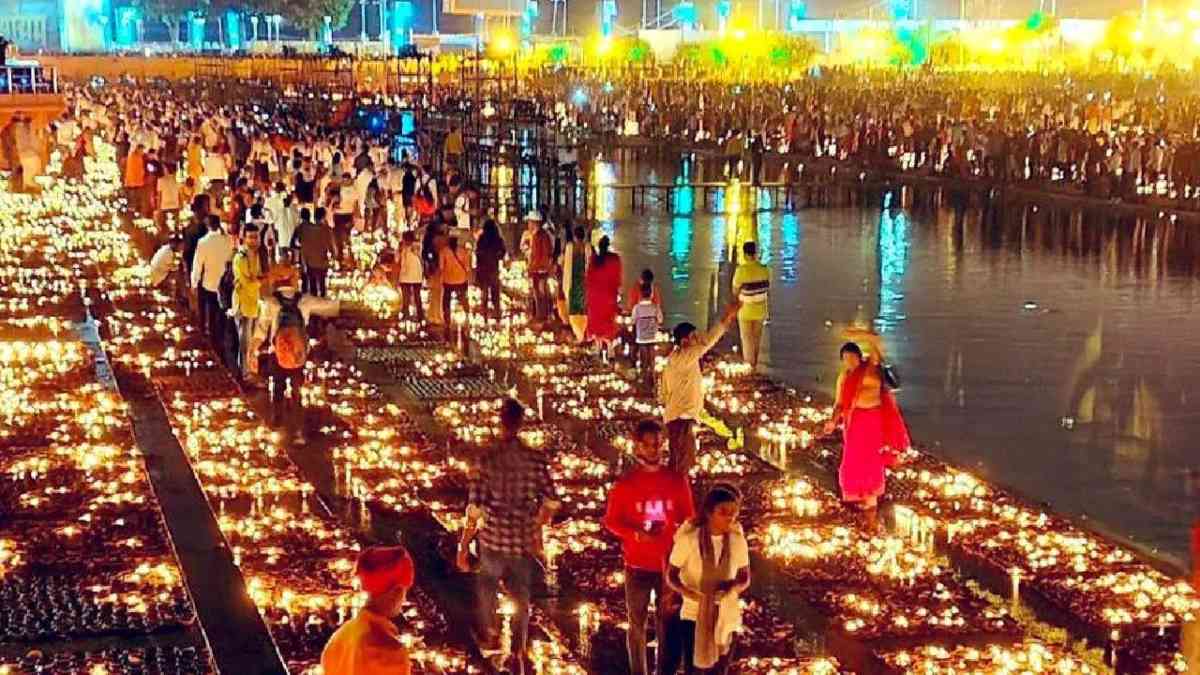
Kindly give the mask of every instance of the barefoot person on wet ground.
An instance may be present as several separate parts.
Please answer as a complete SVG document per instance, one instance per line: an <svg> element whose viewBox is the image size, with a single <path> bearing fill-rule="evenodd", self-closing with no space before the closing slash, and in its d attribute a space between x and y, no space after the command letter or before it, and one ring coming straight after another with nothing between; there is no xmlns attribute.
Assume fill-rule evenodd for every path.
<svg viewBox="0 0 1200 675"><path fill-rule="evenodd" d="M500 290L501 286L500 273L503 262L507 255L506 244L500 233L497 223L491 218L484 222L480 236L476 246L475 257L476 257L475 280L480 289L482 300L481 314L499 320L501 316Z"/></svg>
<svg viewBox="0 0 1200 675"><path fill-rule="evenodd" d="M701 512L677 531L669 560L667 581L671 588L683 596L681 614L685 672L718 675L729 673L734 651L734 637L741 628L742 619L739 597L750 585L748 544L737 518L740 510L741 493L731 485L719 483L711 488L704 500ZM674 675L675 670L667 664L659 675Z"/></svg>
<svg viewBox="0 0 1200 675"><path fill-rule="evenodd" d="M585 341L587 324L586 301L586 278L589 246L584 228L576 225L573 230L568 230L561 263L562 273L562 281L561 285L566 303L567 320L572 330L576 342L581 343Z"/></svg>
<svg viewBox="0 0 1200 675"><path fill-rule="evenodd" d="M858 505L873 524L878 499L885 490L885 467L895 464L897 454L908 449L911 444L906 426L894 397L887 387L882 367L884 357L882 341L878 335L862 330L849 330L846 334L852 341L842 346L840 354L842 365L837 387L837 400L833 418L826 424L825 433L832 433L840 423L843 430L844 446L839 478L843 500ZM859 343L867 344L870 354L865 357Z"/></svg>
<svg viewBox="0 0 1200 675"><path fill-rule="evenodd" d="M695 460L695 440L693 427L703 414L705 396L700 361L717 344L736 318L742 303L735 298L727 308L718 325L707 333L700 333L692 323L684 322L677 325L672 334L674 345L659 382L659 398L664 408L663 418L667 428L670 462L672 468L687 476Z"/></svg>
<svg viewBox="0 0 1200 675"><path fill-rule="evenodd" d="M631 307L630 313L634 329L634 338L636 346L636 362L642 381L652 389L655 378L655 359L657 348L659 329L663 320L661 305L655 302L654 288L651 281L644 278L635 292L638 297Z"/></svg>
<svg viewBox="0 0 1200 675"><path fill-rule="evenodd" d="M470 306L468 294L468 285L470 265L470 257L465 248L460 246L458 237L452 236L447 239L446 246L441 249L438 267L441 274L442 288L442 313L445 338L448 342L451 338L452 317L451 308L453 299L457 297L459 305L466 315L461 325L464 333L470 323Z"/></svg>
<svg viewBox="0 0 1200 675"><path fill-rule="evenodd" d="M664 466L662 460L663 429L656 420L644 420L637 425L634 435L634 453L638 463L615 484L609 495L604 526L621 540L625 567L625 590L629 627L626 637L632 675L647 675L646 636L647 615L652 593L657 595L656 634L660 666L679 663L682 644L677 623L669 619L678 614L678 597L668 592L663 579L664 567L676 531L682 523L694 515L692 493L686 477Z"/></svg>
<svg viewBox="0 0 1200 675"><path fill-rule="evenodd" d="M734 274L732 282L733 291L743 304L738 314L738 321L744 362L757 372L760 360L760 351L764 324L768 315L768 294L770 283L770 270L758 260L758 248L754 242L750 241L743 245L743 261L738 266Z"/></svg>
<svg viewBox="0 0 1200 675"><path fill-rule="evenodd" d="M586 314L587 318L585 335L594 341L602 355L611 356L611 349L620 330L616 318L620 312L619 295L622 284L623 270L621 257L610 249L610 239L605 236L600 239L596 254L592 257L585 276Z"/></svg>
<svg viewBox="0 0 1200 675"><path fill-rule="evenodd" d="M313 316L334 317L340 313L340 300L321 298L300 290L299 275L291 265L283 264L274 269L269 283L276 290L262 302L260 319L256 325L255 344L266 345L273 358L267 359L270 370L267 386L271 401L270 424L293 429L295 442L301 445L305 444L303 399L301 393L305 378L304 367L308 358L308 325Z"/></svg>
<svg viewBox="0 0 1200 675"><path fill-rule="evenodd" d="M527 651L530 595L535 570L543 556L543 529L560 506L545 455L525 445L518 436L526 412L518 401L508 399L502 405L500 413L501 431L499 439L470 472L466 520L455 563L462 572L470 570L469 545L478 535L479 563L476 598L481 652L493 653L503 647L496 625L498 592L502 580L516 607L512 626L511 647L515 668L507 671L519 675L531 672Z"/></svg>

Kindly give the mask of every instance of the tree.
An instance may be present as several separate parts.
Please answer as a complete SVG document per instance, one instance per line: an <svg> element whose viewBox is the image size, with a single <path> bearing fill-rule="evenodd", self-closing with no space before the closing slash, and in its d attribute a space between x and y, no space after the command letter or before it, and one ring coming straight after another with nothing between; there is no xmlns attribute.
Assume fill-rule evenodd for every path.
<svg viewBox="0 0 1200 675"><path fill-rule="evenodd" d="M342 28L348 21L351 11L356 4L356 0L277 0L280 7L278 13L291 23L307 30L312 36L318 33L324 25L324 17L328 15L331 19L331 29L336 30Z"/></svg>
<svg viewBox="0 0 1200 675"><path fill-rule="evenodd" d="M189 12L202 8L201 4L195 0L139 0L139 4L146 18L160 20L167 26L171 34L172 45L178 45L180 24L187 19Z"/></svg>

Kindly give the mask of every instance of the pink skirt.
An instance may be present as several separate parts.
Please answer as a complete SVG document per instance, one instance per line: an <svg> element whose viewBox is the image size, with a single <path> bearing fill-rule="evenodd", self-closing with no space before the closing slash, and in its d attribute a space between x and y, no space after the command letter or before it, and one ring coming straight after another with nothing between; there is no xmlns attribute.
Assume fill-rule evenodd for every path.
<svg viewBox="0 0 1200 675"><path fill-rule="evenodd" d="M867 409L855 409L850 418L850 422L844 431L844 449L839 474L839 479L843 500L857 502L876 498L883 494L885 485L885 458L883 452L885 445L885 417L882 407Z"/></svg>

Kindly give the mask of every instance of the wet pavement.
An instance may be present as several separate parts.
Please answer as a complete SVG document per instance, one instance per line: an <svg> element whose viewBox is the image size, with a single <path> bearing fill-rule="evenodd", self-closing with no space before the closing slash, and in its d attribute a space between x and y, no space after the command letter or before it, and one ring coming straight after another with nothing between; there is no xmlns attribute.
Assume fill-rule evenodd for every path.
<svg viewBox="0 0 1200 675"><path fill-rule="evenodd" d="M748 222L747 208L722 204L715 215L684 194L676 194L673 214L657 208L633 214L626 194L600 192L598 217L624 259L627 284L648 266L662 285L668 324L686 319L703 323L712 310L714 286L727 298L729 248L754 231L772 274L772 315L766 331L765 352L771 373L801 387L832 391L842 325L872 321L884 335L904 382L899 397L917 441L982 475L1182 562L1187 556L1187 529L1198 501L1186 488L1188 471L1200 466L1192 446L1200 434L1200 415L1192 411L1191 391L1200 377L1200 355L1192 347L1200 322L1193 314L1200 300L1198 234L1168 223L1102 222L1100 218L1032 210L996 212L880 208L901 198L870 195L862 207L763 212ZM597 168L598 182L682 182L680 166L624 161ZM712 180L720 171L711 165L687 167L688 175Z"/></svg>

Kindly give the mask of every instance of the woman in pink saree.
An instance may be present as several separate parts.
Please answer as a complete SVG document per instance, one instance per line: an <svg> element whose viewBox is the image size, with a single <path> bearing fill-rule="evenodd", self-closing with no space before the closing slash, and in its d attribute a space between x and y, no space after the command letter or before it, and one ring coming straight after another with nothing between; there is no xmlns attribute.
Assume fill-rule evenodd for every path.
<svg viewBox="0 0 1200 675"><path fill-rule="evenodd" d="M843 500L857 505L873 520L878 499L885 490L885 468L896 464L898 455L912 446L907 428L894 397L886 385L881 367L884 351L879 337L867 331L848 331L848 337L855 341L847 342L841 349L842 370L838 382L838 397L833 417L826 425L826 433L832 433L840 422L843 429L844 446L839 478ZM865 358L858 342L866 343L870 353Z"/></svg>

